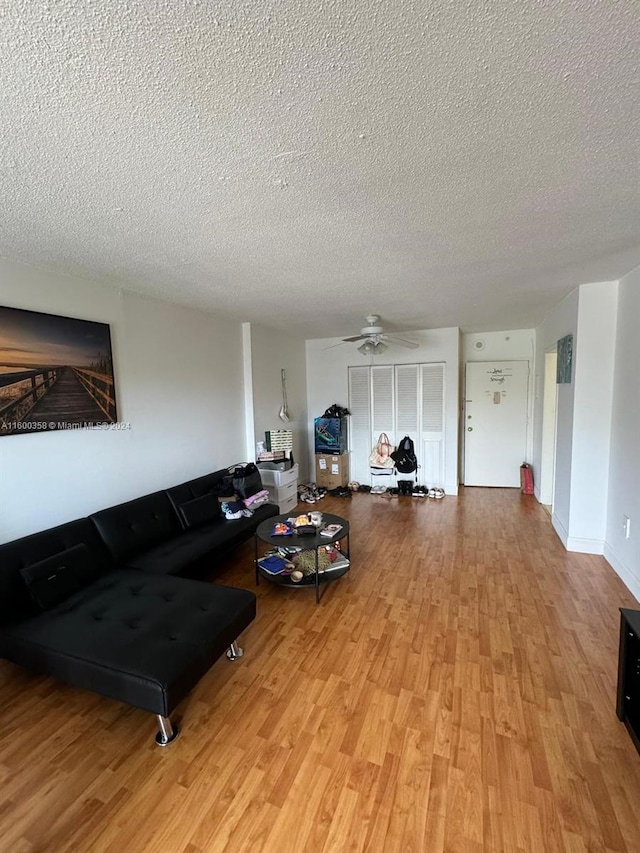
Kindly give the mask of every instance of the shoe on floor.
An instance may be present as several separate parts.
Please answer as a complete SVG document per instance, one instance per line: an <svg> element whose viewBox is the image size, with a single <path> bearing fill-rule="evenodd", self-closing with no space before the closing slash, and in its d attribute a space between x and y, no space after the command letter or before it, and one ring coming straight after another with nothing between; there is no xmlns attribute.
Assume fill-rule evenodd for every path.
<svg viewBox="0 0 640 853"><path fill-rule="evenodd" d="M336 488L329 491L329 494L334 497L351 497L351 491L348 487L344 486L340 486Z"/></svg>
<svg viewBox="0 0 640 853"><path fill-rule="evenodd" d="M381 486L373 486L371 489L371 494L382 494L386 492L387 491L387 487L383 486L379 485Z"/></svg>

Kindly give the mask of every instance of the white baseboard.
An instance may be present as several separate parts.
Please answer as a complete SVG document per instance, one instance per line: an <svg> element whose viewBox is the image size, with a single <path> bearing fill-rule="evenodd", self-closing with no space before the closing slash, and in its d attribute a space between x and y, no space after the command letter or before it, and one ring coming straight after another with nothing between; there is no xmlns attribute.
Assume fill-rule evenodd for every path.
<svg viewBox="0 0 640 853"><path fill-rule="evenodd" d="M538 502L547 506L552 506L552 494L547 495L549 496L541 494L540 489L534 485L534 495L538 501Z"/></svg>
<svg viewBox="0 0 640 853"><path fill-rule="evenodd" d="M604 541L600 540L572 537L568 537L566 544L567 551L573 552L600 555L604 555Z"/></svg>
<svg viewBox="0 0 640 853"><path fill-rule="evenodd" d="M589 539L569 536L568 532L562 523L554 513L552 516L552 524L566 550L571 552L591 554L603 555L605 544L603 540Z"/></svg>
<svg viewBox="0 0 640 853"><path fill-rule="evenodd" d="M640 578L617 556L608 543L605 543L604 551L603 553L605 558L619 576L630 591L640 603Z"/></svg>
<svg viewBox="0 0 640 853"><path fill-rule="evenodd" d="M552 524L561 541L565 548L567 548L568 532L560 521L555 513L552 516Z"/></svg>
<svg viewBox="0 0 640 853"><path fill-rule="evenodd" d="M458 495L458 484L445 484L445 495L456 496Z"/></svg>

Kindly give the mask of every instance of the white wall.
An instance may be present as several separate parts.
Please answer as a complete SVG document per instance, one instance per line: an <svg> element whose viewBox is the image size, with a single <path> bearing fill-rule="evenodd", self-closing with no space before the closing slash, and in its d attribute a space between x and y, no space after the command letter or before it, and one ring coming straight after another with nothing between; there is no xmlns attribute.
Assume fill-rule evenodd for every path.
<svg viewBox="0 0 640 853"><path fill-rule="evenodd" d="M545 352L555 347L558 340L568 334L574 334L574 345L577 337L579 293L577 288L563 300L536 331L534 430L533 469L536 494L539 500L539 482L540 478L543 414L543 400L545 357ZM553 524L565 547L569 536L571 491L571 472L573 433L574 382L558 386L557 406L556 459L554 487Z"/></svg>
<svg viewBox="0 0 640 853"><path fill-rule="evenodd" d="M574 343L574 418L572 446L571 495L568 550L603 554L606 528L611 420L613 391L617 298L618 282L606 282L579 286L579 299L577 335Z"/></svg>
<svg viewBox="0 0 640 853"><path fill-rule="evenodd" d="M617 282L583 284L569 295L537 330L536 383L534 451L534 479L539 482L542 447L544 372L545 352L555 347L558 340L568 334L574 335L572 381L557 386L556 458L552 522L567 550L599 554L604 553L606 526L615 337L616 333Z"/></svg>
<svg viewBox="0 0 640 853"><path fill-rule="evenodd" d="M528 360L533 363L535 352L535 329L521 329L495 332L472 333L462 334L462 362L477 361ZM482 350L478 350L474 347L477 342L481 342L485 345Z"/></svg>
<svg viewBox="0 0 640 853"><path fill-rule="evenodd" d="M405 364L443 362L445 366L445 487L447 494L455 495L458 491L458 398L459 372L459 330L455 327L442 329L412 331L409 337L419 343L419 348L410 350L396 346L390 347L382 356L366 358L359 353L355 344L341 344L341 338L316 339L306 341L307 363L307 398L310 460L313 460L313 419L321 415L333 402L348 408L348 367L371 364ZM314 471L309 470L306 475L311 479Z"/></svg>
<svg viewBox="0 0 640 853"><path fill-rule="evenodd" d="M293 430L294 460L299 463L300 471L306 473L309 464L307 431L308 427L306 381L306 353L304 340L291 337L256 324L250 324L252 401L253 407L253 440L252 453L255 453L255 442L264 439L265 430L282 429ZM281 369L285 369L288 407L292 419L287 423L282 421L278 415L282 403Z"/></svg>
<svg viewBox="0 0 640 853"><path fill-rule="evenodd" d="M640 333L640 266L623 278L619 283L611 432L611 446L608 491L609 495L606 534L605 557L640 601ZM622 528L624 514L631 519L631 537L626 539Z"/></svg>
<svg viewBox="0 0 640 853"><path fill-rule="evenodd" d="M553 496L555 461L556 417L557 386L556 382L557 370L557 349L544 353L544 377L543 386L540 390L542 397L542 408L541 412L542 426L540 465L535 486L539 501L544 504L551 505L553 501Z"/></svg>
<svg viewBox="0 0 640 853"><path fill-rule="evenodd" d="M129 430L76 430L0 437L0 541L5 541L73 519L90 512L197 476L244 458L244 436L241 326L237 323L217 320L213 315L139 297L21 265L0 261L0 302L5 305L109 323L111 327L119 421L132 424Z"/></svg>

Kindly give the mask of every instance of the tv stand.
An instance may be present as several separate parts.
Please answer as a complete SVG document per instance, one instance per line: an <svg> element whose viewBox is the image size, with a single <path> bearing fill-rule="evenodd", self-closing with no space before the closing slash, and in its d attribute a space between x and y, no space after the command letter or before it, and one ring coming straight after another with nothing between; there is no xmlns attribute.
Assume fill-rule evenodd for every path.
<svg viewBox="0 0 640 853"><path fill-rule="evenodd" d="M621 613L618 680L617 703L617 717L624 722L636 747L640 753L640 611L620 608Z"/></svg>

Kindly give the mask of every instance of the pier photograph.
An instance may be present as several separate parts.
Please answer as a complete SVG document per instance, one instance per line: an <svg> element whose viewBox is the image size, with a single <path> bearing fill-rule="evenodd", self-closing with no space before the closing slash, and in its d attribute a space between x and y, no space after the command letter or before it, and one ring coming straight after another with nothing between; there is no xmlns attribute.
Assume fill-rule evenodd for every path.
<svg viewBox="0 0 640 853"><path fill-rule="evenodd" d="M110 331L108 324L0 306L0 436L88 427L117 422L116 400Z"/></svg>

